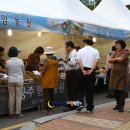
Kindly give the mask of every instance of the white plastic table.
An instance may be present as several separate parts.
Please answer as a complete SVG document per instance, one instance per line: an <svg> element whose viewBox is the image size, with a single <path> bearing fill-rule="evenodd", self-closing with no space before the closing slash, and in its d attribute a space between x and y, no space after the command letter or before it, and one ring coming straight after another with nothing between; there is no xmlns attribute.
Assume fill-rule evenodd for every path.
<svg viewBox="0 0 130 130"><path fill-rule="evenodd" d="M99 73L101 74L97 74L96 76L95 87L97 85L98 81L98 80L102 78L104 80L104 84L106 84L106 74L104 73Z"/></svg>

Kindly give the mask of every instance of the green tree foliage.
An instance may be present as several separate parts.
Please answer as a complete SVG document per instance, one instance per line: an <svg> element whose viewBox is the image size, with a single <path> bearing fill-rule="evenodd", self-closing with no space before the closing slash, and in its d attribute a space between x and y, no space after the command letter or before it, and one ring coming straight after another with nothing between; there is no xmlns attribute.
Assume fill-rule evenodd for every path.
<svg viewBox="0 0 130 130"><path fill-rule="evenodd" d="M128 6L127 7L130 11L130 6Z"/></svg>
<svg viewBox="0 0 130 130"><path fill-rule="evenodd" d="M80 1L91 10L95 10L93 9L97 7L96 6L102 1L100 0L95 0L95 3L93 2L90 3L84 2L81 0Z"/></svg>

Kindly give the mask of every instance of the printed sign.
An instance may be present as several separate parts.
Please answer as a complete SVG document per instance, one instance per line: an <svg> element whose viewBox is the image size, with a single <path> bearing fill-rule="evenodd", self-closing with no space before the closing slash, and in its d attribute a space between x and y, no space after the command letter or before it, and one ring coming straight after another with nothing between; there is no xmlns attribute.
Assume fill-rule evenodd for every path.
<svg viewBox="0 0 130 130"><path fill-rule="evenodd" d="M34 83L32 84L25 84L23 89L22 100L22 110L31 108L36 107L42 105L43 105L44 101L43 89L41 87L39 83ZM59 87L54 90L55 98L55 102L56 104L61 102L62 103L67 101L67 96L66 87L65 80L60 80L59 83ZM6 87L0 87L0 114L3 114L8 112L8 88Z"/></svg>

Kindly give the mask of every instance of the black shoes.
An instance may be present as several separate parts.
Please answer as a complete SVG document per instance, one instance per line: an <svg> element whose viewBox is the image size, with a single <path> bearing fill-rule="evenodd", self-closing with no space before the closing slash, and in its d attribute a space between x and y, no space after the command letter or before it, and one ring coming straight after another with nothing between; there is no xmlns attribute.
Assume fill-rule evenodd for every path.
<svg viewBox="0 0 130 130"><path fill-rule="evenodd" d="M79 106L76 110L77 112L81 112L84 107L85 106ZM93 113L93 110L87 110L87 113Z"/></svg>
<svg viewBox="0 0 130 130"><path fill-rule="evenodd" d="M118 110L118 106L116 106L112 109L114 110Z"/></svg>
<svg viewBox="0 0 130 130"><path fill-rule="evenodd" d="M84 107L85 106L80 106L75 110L78 112L82 111L82 110Z"/></svg>
<svg viewBox="0 0 130 130"><path fill-rule="evenodd" d="M118 112L124 112L124 110L125 109L122 108L118 109Z"/></svg>
<svg viewBox="0 0 130 130"><path fill-rule="evenodd" d="M124 112L124 108L120 108L117 106L116 105L113 109L113 110L117 110L119 112Z"/></svg>

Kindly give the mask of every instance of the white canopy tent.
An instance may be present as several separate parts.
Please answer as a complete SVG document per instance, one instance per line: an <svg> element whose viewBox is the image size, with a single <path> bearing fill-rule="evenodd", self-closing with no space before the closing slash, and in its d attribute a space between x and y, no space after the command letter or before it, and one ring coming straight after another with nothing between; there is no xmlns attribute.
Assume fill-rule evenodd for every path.
<svg viewBox="0 0 130 130"><path fill-rule="evenodd" d="M117 27L116 23L115 25L105 20L99 16L96 15L85 6L78 0L52 0L54 1L46 0L31 0L31 2L28 0L7 0L2 0L1 4L0 5L0 11L13 12L13 13L26 14L36 16L46 17L51 18L59 19L63 19L68 20L66 19L73 20L79 22L84 23L101 26L103 26L115 28L119 28L121 27Z"/></svg>
<svg viewBox="0 0 130 130"><path fill-rule="evenodd" d="M126 5L130 5L130 0L122 0L123 4Z"/></svg>
<svg viewBox="0 0 130 130"><path fill-rule="evenodd" d="M13 29L18 30L16 29L23 30L37 30L41 31L43 29L52 29L50 28L50 24L51 22L54 26L52 27L59 26L60 26L59 21L61 19L61 23L67 20L75 21L75 22L84 24L83 31L84 32L90 31L92 34L96 34L102 37L115 38L125 38L130 37L130 34L128 37L126 34L124 29L116 24L114 24L100 17L90 10L85 6L78 0L30 0L1 0L0 9L0 28L4 28L0 31L0 45L5 47L7 51L9 47L14 45L19 48L22 52L21 54L21 58L27 58L28 54L32 52L37 46L41 46L45 47L49 45L49 46L53 46L56 51L56 54L65 57L64 54L65 54L64 47L64 43L66 39L63 35L58 34L54 35L51 33L42 33L42 37L37 37L37 31L13 31L13 35L11 37L7 37L6 33L6 29L10 28ZM109 45L109 49L113 43L109 42L107 43L109 44L104 44L104 42L110 39L101 40L100 45L101 50L105 52L106 53L107 51L104 46ZM26 19L29 18L29 22L31 18L31 29L30 27L26 27ZM6 24L6 17L2 17L3 15L8 17L7 18L7 24L8 25L3 25L4 22ZM16 26L16 21L20 21L18 26ZM77 43L81 43L79 39ZM54 28L51 30L54 31ZM84 35L86 35L85 32Z"/></svg>
<svg viewBox="0 0 130 130"><path fill-rule="evenodd" d="M119 37L123 38L127 38L125 30L124 26L119 26L121 25L113 22L114 21L110 22L110 19L106 20L101 16L96 15L95 13L91 11L84 5L78 0L55 0L51 1L47 0L30 0L32 1L26 0L2 0L0 6L0 13L1 17L0 26L3 28L8 28L32 30L47 29L51 29L53 30L56 24L56 27L61 26L64 21L69 20L76 22L84 24L84 32L91 32L91 33L107 37L114 38L119 38ZM25 22L29 24L30 22L31 27L26 27ZM3 26L3 22L4 24L6 19L8 19L8 24L4 25Z"/></svg>
<svg viewBox="0 0 130 130"><path fill-rule="evenodd" d="M105 19L111 21L111 22L116 24L120 26L126 30L130 30L130 12L121 1L122 0L102 0L100 4L98 5L94 11L94 13L95 13L100 16L101 16Z"/></svg>

